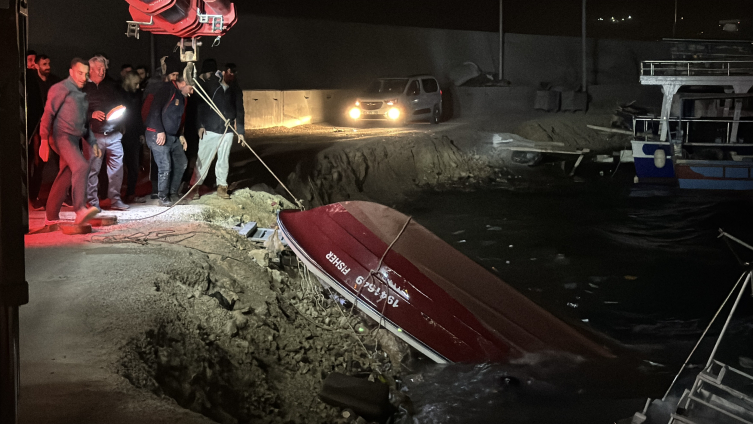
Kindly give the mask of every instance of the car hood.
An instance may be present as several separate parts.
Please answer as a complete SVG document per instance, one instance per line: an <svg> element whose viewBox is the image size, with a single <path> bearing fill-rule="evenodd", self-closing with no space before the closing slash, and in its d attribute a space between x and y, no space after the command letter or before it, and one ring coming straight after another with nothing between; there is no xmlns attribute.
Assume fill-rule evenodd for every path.
<svg viewBox="0 0 753 424"><path fill-rule="evenodd" d="M363 93L357 97L361 101L382 101L395 99L399 98L402 94L390 93Z"/></svg>

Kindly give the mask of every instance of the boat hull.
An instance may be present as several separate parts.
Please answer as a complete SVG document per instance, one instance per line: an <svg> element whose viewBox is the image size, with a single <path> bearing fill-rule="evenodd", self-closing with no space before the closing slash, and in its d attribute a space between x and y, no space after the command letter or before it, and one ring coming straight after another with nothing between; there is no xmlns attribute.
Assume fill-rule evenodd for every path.
<svg viewBox="0 0 753 424"><path fill-rule="evenodd" d="M308 211L283 211L278 216L278 224L290 247L307 267L327 285L390 331L436 362L505 362L529 352L551 350L563 350L584 355L611 356L609 351L539 307L478 265L405 216L387 207L366 202L346 202L321 207Z"/></svg>
<svg viewBox="0 0 753 424"><path fill-rule="evenodd" d="M750 171L753 166L753 162L723 161L695 160L678 160L675 166L675 170L680 188L687 189L741 190L753 190L753 172Z"/></svg>
<svg viewBox="0 0 753 424"><path fill-rule="evenodd" d="M674 170L670 143L662 142L653 142L634 140L632 142L633 155L636 172L636 176L640 179L668 179L675 178L675 172ZM661 168L656 165L656 153L658 149L664 151L665 163Z"/></svg>

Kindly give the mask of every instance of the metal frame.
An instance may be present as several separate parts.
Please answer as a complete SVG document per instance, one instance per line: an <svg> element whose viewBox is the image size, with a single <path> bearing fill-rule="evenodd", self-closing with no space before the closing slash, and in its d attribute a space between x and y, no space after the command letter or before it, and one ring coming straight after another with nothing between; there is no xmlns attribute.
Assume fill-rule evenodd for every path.
<svg viewBox="0 0 753 424"><path fill-rule="evenodd" d="M682 60L674 61L641 61L641 76L710 76L753 75L753 61L713 60L696 61ZM741 67L734 66L732 64L741 65Z"/></svg>
<svg viewBox="0 0 753 424"><path fill-rule="evenodd" d="M0 115L8 118L0 120L0 143L4 152L0 157L0 169L5 170L0 175L0 423L13 424L17 423L20 382L19 335L19 306L28 303L28 285L25 280L24 236L26 196L23 188L26 177L26 153L25 90L19 93L19 81L23 82L26 68L25 53L27 45L26 30L26 2L22 0L9 0L7 8L0 6L0 20L7 25L0 26L0 55L8 60L7 72L0 73Z"/></svg>

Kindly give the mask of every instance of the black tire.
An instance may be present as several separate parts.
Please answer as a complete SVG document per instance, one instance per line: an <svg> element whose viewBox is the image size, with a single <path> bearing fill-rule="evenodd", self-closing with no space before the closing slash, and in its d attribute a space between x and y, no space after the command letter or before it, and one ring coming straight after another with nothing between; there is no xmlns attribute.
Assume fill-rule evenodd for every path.
<svg viewBox="0 0 753 424"><path fill-rule="evenodd" d="M441 112L439 106L440 105L435 105L433 108L431 116L429 120L430 124L437 124L440 122L441 118Z"/></svg>

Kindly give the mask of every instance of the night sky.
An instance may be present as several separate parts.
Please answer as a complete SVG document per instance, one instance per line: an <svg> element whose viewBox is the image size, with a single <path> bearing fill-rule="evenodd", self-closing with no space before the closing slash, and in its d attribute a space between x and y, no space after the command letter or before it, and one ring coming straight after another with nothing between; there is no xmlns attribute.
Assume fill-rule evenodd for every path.
<svg viewBox="0 0 753 424"><path fill-rule="evenodd" d="M377 1L353 0L349 1L335 0L256 0L247 2L235 2L240 12L276 16L283 16L367 23L469 30L498 31L499 0L385 0ZM675 0L588 0L588 35L603 38L618 38L648 40L672 38ZM753 39L753 0L678 0L678 23L675 37L680 38ZM530 34L580 36L581 31L581 0L504 0L505 32ZM720 31L719 20L741 19L740 30L736 33Z"/></svg>

